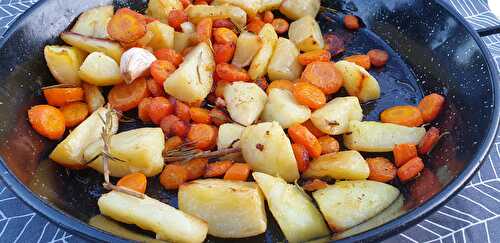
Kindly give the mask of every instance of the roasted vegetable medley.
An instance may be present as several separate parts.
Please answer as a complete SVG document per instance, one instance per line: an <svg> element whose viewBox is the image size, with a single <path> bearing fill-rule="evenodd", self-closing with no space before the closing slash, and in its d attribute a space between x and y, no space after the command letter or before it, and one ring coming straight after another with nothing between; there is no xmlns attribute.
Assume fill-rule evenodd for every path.
<svg viewBox="0 0 500 243"><path fill-rule="evenodd" d="M400 194L398 187L417 178L425 167L422 156L430 153L442 135L436 127L424 128L437 118L446 100L439 94L426 95L417 106L398 106L387 109L380 114L380 121L363 121L362 103L377 101L381 95L380 83L370 74L369 69L383 70L390 57L387 51L376 49L350 56L343 56L344 44L335 34L321 32L316 16L320 10L319 0L151 0L145 13L139 13L127 8L114 10L113 6L101 6L82 13L72 27L60 36L65 45L47 45L44 50L47 66L58 84L41 88L47 103L30 107L28 117L33 129L43 136L59 142L50 154L51 160L69 169L93 169L103 174L103 185L109 192L101 195L97 203L101 214L126 224L132 224L155 233L157 239L173 242L203 242L208 234L219 238L245 238L265 233L267 226L266 204L288 242L304 242L344 231L373 217L393 203ZM164 189L178 191L178 209L146 195L147 180L159 180ZM363 26L359 17L348 15L343 18L344 28L354 33ZM144 127L118 133L120 126L131 120L141 121ZM120 178L116 184L111 183L110 177Z"/></svg>

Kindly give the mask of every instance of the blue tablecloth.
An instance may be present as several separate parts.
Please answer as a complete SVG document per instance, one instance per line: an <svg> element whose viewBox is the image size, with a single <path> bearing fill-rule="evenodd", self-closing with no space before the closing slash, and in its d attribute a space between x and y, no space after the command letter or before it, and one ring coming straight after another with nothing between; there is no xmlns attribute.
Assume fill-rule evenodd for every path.
<svg viewBox="0 0 500 243"><path fill-rule="evenodd" d="M500 138L498 138L481 169L467 186L447 204L422 222L406 231L385 241L387 242L470 242L478 243L487 242L500 242ZM85 242L81 238L66 232L27 206L19 199L0 181L0 242ZM488 10L487 0L446 0L465 17L475 29L496 25L500 25L500 21ZM33 5L38 0L0 0L0 37L16 19L21 14ZM500 34L483 38L495 59L500 73ZM500 0L488 0L496 4L500 4Z"/></svg>

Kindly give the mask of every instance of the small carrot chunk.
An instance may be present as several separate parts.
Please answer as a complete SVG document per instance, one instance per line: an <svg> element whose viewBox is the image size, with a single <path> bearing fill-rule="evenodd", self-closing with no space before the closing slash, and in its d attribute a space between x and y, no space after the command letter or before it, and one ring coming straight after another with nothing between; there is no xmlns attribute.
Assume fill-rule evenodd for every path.
<svg viewBox="0 0 500 243"><path fill-rule="evenodd" d="M266 23L259 18L255 18L248 23L246 27L249 32L254 32L252 33L258 34Z"/></svg>
<svg viewBox="0 0 500 243"><path fill-rule="evenodd" d="M28 118L34 130L41 135L48 138L52 140L56 140L60 139L64 135L65 129L65 119L63 114L60 110L55 107L48 105L38 105L30 108L28 112Z"/></svg>
<svg viewBox="0 0 500 243"><path fill-rule="evenodd" d="M228 28L215 28L213 32L213 37L215 41L215 43L222 44L236 43L238 37L234 32L234 31Z"/></svg>
<svg viewBox="0 0 500 243"><path fill-rule="evenodd" d="M60 109L64 116L65 124L66 127L69 128L75 127L80 124L80 123L86 119L89 113L88 105L86 103L80 102L74 102L63 106Z"/></svg>
<svg viewBox="0 0 500 243"><path fill-rule="evenodd" d="M149 78L146 80L147 86L149 91L153 97L165 97L166 95L166 94L164 90L163 85L160 84L156 81L153 79Z"/></svg>
<svg viewBox="0 0 500 243"><path fill-rule="evenodd" d="M180 29L180 25L183 23L188 21L188 16L185 11L181 10L176 10L174 9L169 11L167 21L168 19L168 25L169 25L175 29Z"/></svg>
<svg viewBox="0 0 500 243"><path fill-rule="evenodd" d="M206 168L208 164L208 159L204 158L200 158L198 159L194 159L189 161L181 166L185 167L188 173L188 178L187 176L188 181L197 179L201 177L205 174Z"/></svg>
<svg viewBox="0 0 500 243"><path fill-rule="evenodd" d="M312 192L318 190L326 188L328 185L327 183L319 179L311 179L313 180L309 180L303 185L303 189L306 191Z"/></svg>
<svg viewBox="0 0 500 243"><path fill-rule="evenodd" d="M66 104L78 101L82 101L84 98L84 93L83 89L78 87L79 88L52 88L43 90L43 92L44 96L47 101L48 104L54 106L62 106Z"/></svg>
<svg viewBox="0 0 500 243"><path fill-rule="evenodd" d="M306 66L302 74L301 80L312 84L321 89L325 95L333 94L339 91L343 84L343 77L341 73L337 70L333 62L313 62Z"/></svg>
<svg viewBox="0 0 500 243"><path fill-rule="evenodd" d="M211 124L211 118L207 109L195 107L191 107L189 113L190 111L190 116L192 120L196 123Z"/></svg>
<svg viewBox="0 0 500 243"><path fill-rule="evenodd" d="M109 35L112 39L120 42L129 43L133 42L138 40L145 35L147 31L146 26L147 22L145 16L142 15L128 8L121 8L113 15L107 26L107 31Z"/></svg>
<svg viewBox="0 0 500 243"><path fill-rule="evenodd" d="M315 51L311 51L303 53L298 56L298 61L301 65L305 66L313 62L326 62L330 61L331 57L331 53L329 51L325 50L313 50Z"/></svg>
<svg viewBox="0 0 500 243"><path fill-rule="evenodd" d="M307 170L308 167L310 162L310 159L308 151L305 146L301 144L293 143L292 145L292 149L296 160L297 162L297 166L300 173L301 173Z"/></svg>
<svg viewBox="0 0 500 243"><path fill-rule="evenodd" d="M143 99L149 96L149 92L146 81L143 77L135 80L130 84L123 83L114 86L108 94L108 101L111 106L115 109L123 112L131 110L137 107L142 100Z"/></svg>
<svg viewBox="0 0 500 243"><path fill-rule="evenodd" d="M162 184L165 189L170 190L178 189L180 185L181 185L187 181L188 176L188 172L185 167L182 166L177 164L169 164L164 167L164 168L160 176L160 183Z"/></svg>
<svg viewBox="0 0 500 243"><path fill-rule="evenodd" d="M420 126L424 123L421 112L417 107L411 106L397 106L390 108L383 111L380 116L381 121L385 123L391 123L411 127L416 127Z"/></svg>
<svg viewBox="0 0 500 243"><path fill-rule="evenodd" d="M262 20L266 23L272 23L272 22L274 19L274 15L272 11L267 10L267 11L264 12Z"/></svg>
<svg viewBox="0 0 500 243"><path fill-rule="evenodd" d="M228 169L233 165L233 161L219 161L212 163L208 164L204 175L202 176L205 178L212 178L224 176Z"/></svg>
<svg viewBox="0 0 500 243"><path fill-rule="evenodd" d="M418 156L417 151L417 146L414 144L398 144L393 148L393 153L395 161L395 166L400 167L410 160Z"/></svg>
<svg viewBox="0 0 500 243"><path fill-rule="evenodd" d="M167 152L171 150L175 149L181 146L184 142L182 138L178 136L174 136L169 138L165 141L165 152Z"/></svg>
<svg viewBox="0 0 500 243"><path fill-rule="evenodd" d="M344 24L345 27L350 30L358 30L360 27L360 23L358 17L351 15L346 15L343 20Z"/></svg>
<svg viewBox="0 0 500 243"><path fill-rule="evenodd" d="M251 169L249 165L245 163L234 163L226 172L224 176L224 180L228 180L245 181L248 179Z"/></svg>
<svg viewBox="0 0 500 243"><path fill-rule="evenodd" d="M157 60L152 63L150 67L150 71L151 75L156 82L162 86L165 81L170 75L172 73L176 70L176 68L171 62L164 60Z"/></svg>
<svg viewBox="0 0 500 243"><path fill-rule="evenodd" d="M171 130L173 134L182 138L185 138L187 135L190 129L190 125L188 122L180 120L181 121L177 121L172 124Z"/></svg>
<svg viewBox="0 0 500 243"><path fill-rule="evenodd" d="M146 122L150 122L151 120L150 116L149 115L149 108L152 101L152 98L150 97L149 97L142 99L138 106L138 116L141 121Z"/></svg>
<svg viewBox="0 0 500 243"><path fill-rule="evenodd" d="M218 129L215 127L210 125L204 124L196 124L192 125L187 135L187 140L192 143L195 148L202 150L208 150L214 147L216 144L217 137L218 133Z"/></svg>
<svg viewBox="0 0 500 243"><path fill-rule="evenodd" d="M380 182L388 182L394 179L396 175L397 171L396 167L394 166L392 162L385 158L381 157L378 157L374 158L370 158L366 159L366 161L369 167L370 171L370 173L368 179Z"/></svg>
<svg viewBox="0 0 500 243"><path fill-rule="evenodd" d="M225 63L221 63L216 65L216 72L219 78L224 81L228 82L243 81L250 81L250 77L246 70L237 67L231 64Z"/></svg>
<svg viewBox="0 0 500 243"><path fill-rule="evenodd" d="M209 42L211 38L212 34L212 32L213 20L210 18L204 18L197 24L196 31L196 39L199 43L202 42Z"/></svg>
<svg viewBox="0 0 500 243"><path fill-rule="evenodd" d="M415 157L409 161L397 170L397 174L399 178L402 182L406 182L411 180L415 178L424 168L424 164L421 158L419 157Z"/></svg>
<svg viewBox="0 0 500 243"><path fill-rule="evenodd" d="M324 133L320 130L313 124L311 120L308 120L302 124L304 126L316 137L318 138L321 137L328 135Z"/></svg>
<svg viewBox="0 0 500 243"><path fill-rule="evenodd" d="M421 154L426 155L430 153L435 146L439 141L440 137L440 133L439 129L435 127L431 127L426 133L420 142L418 146L418 152Z"/></svg>
<svg viewBox="0 0 500 243"><path fill-rule="evenodd" d="M445 100L445 98L438 94L434 93L426 96L419 102L418 107L421 111L424 122L428 123L434 121L440 113L444 106Z"/></svg>
<svg viewBox="0 0 500 243"><path fill-rule="evenodd" d="M125 187L132 190L136 191L140 193L145 193L146 191L147 183L147 179L145 175L141 173L135 172L137 173L132 173L127 175L123 177L117 182L117 186Z"/></svg>
<svg viewBox="0 0 500 243"><path fill-rule="evenodd" d="M371 61L369 56L367 55L354 55L344 58L345 62L346 61L354 63L362 67L367 70L371 68Z"/></svg>
<svg viewBox="0 0 500 243"><path fill-rule="evenodd" d="M149 106L149 117L151 118L152 122L156 124L160 124L161 120L165 117L174 113L174 106L170 103L168 99L164 97L156 97L154 98L153 98L150 105Z"/></svg>
<svg viewBox="0 0 500 243"><path fill-rule="evenodd" d="M295 124L288 128L288 134L292 141L295 143L301 144L305 146L311 157L315 158L320 156L322 147L317 138L305 127L299 124Z"/></svg>
<svg viewBox="0 0 500 243"><path fill-rule="evenodd" d="M372 49L366 54L369 56L371 63L374 67L381 67L385 66L389 59L389 56L387 52L383 50L377 49Z"/></svg>
<svg viewBox="0 0 500 243"><path fill-rule="evenodd" d="M164 48L154 51L154 55L155 55L157 59L162 60L168 61L176 67L178 67L183 61L183 56L175 51L175 50L168 48Z"/></svg>
<svg viewBox="0 0 500 243"><path fill-rule="evenodd" d="M169 136L173 135L173 133L172 128L175 123L180 120L177 116L173 115L168 115L162 119L160 123L160 127L163 131L165 135L165 136Z"/></svg>
<svg viewBox="0 0 500 243"><path fill-rule="evenodd" d="M236 48L236 44L234 43L215 43L217 44L213 44L214 55L215 63L218 64L225 63L229 63L233 58Z"/></svg>
<svg viewBox="0 0 500 243"><path fill-rule="evenodd" d="M219 126L223 124L231 122L231 120L228 114L225 112L217 108L213 108L209 113L210 118L213 123L217 126Z"/></svg>
<svg viewBox="0 0 500 243"><path fill-rule="evenodd" d="M175 114L180 120L188 122L191 120L190 111L190 107L186 104L182 102L177 100L175 104Z"/></svg>
<svg viewBox="0 0 500 243"><path fill-rule="evenodd" d="M267 88L266 92L269 96L271 90L275 88L289 90L287 91L293 92L294 83L292 81L286 80L275 80L270 83Z"/></svg>
<svg viewBox="0 0 500 243"><path fill-rule="evenodd" d="M271 24L278 35L279 34L283 34L287 32L289 28L289 24L285 19L279 18L277 18L273 20Z"/></svg>
<svg viewBox="0 0 500 243"><path fill-rule="evenodd" d="M324 136L322 136L318 138L319 143L321 144L322 150L322 154L336 153L337 152L340 150L340 146L338 141L335 138L328 135Z"/></svg>
<svg viewBox="0 0 500 243"><path fill-rule="evenodd" d="M295 98L297 102L308 107L312 109L318 109L325 105L326 101L326 97L322 90L308 82L298 82L294 84L292 89L292 93Z"/></svg>

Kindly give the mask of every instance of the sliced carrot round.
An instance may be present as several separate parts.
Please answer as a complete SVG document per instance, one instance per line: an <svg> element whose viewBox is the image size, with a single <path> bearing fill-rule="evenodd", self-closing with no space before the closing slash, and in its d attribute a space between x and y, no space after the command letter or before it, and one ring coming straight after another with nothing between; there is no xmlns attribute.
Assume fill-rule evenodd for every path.
<svg viewBox="0 0 500 243"><path fill-rule="evenodd" d="M354 63L362 67L367 70L371 68L371 61L369 56L367 55L354 55L344 58L345 62L346 61Z"/></svg>
<svg viewBox="0 0 500 243"><path fill-rule="evenodd" d="M301 76L302 81L308 82L316 86L322 90L326 95L333 94L339 91L343 84L343 77L341 73L337 70L334 63L330 62L313 62L307 65Z"/></svg>
<svg viewBox="0 0 500 243"><path fill-rule="evenodd" d="M149 116L149 107L152 101L152 98L149 97L142 99L138 106L138 116L141 121L146 122L150 122L151 120L151 118Z"/></svg>
<svg viewBox="0 0 500 243"><path fill-rule="evenodd" d="M443 108L445 102L445 98L438 94L434 93L426 96L419 102L418 107L421 111L424 122L431 122L435 120Z"/></svg>
<svg viewBox="0 0 500 243"><path fill-rule="evenodd" d="M322 154L326 154L338 152L340 150L340 146L338 141L334 138L328 135L320 137L319 136L318 140L321 145L322 149Z"/></svg>
<svg viewBox="0 0 500 243"><path fill-rule="evenodd" d="M149 96L149 92L145 78L140 78L135 80L130 84L124 84L126 83L116 85L111 89L108 95L108 101L111 106L115 109L123 112L131 110L137 107L141 101L143 99Z"/></svg>
<svg viewBox="0 0 500 243"><path fill-rule="evenodd" d="M145 193L146 191L147 183L147 179L145 175L141 173L137 172L136 173L132 173L125 176L120 179L117 183L118 186L126 187L127 188L136 191L140 193Z"/></svg>
<svg viewBox="0 0 500 243"><path fill-rule="evenodd" d="M212 36L212 32L213 20L210 18L204 18L197 24L196 31L196 37L198 42L209 42Z"/></svg>
<svg viewBox="0 0 500 243"><path fill-rule="evenodd" d="M76 126L86 119L89 113L88 105L86 103L80 102L74 102L63 106L60 109L63 114L65 119L65 123L66 127L71 128Z"/></svg>
<svg viewBox="0 0 500 243"><path fill-rule="evenodd" d="M214 57L216 64L225 63L229 63L233 58L236 48L236 44L234 43L215 43L217 44L213 44L214 56Z"/></svg>
<svg viewBox="0 0 500 243"><path fill-rule="evenodd" d="M157 59L162 60L168 61L177 67L183 62L183 56L175 51L175 50L168 48L163 48L155 51L154 50L154 55L155 55Z"/></svg>
<svg viewBox="0 0 500 243"><path fill-rule="evenodd" d="M435 127L431 127L426 133L420 142L418 146L418 152L425 155L429 154L437 143L439 142L440 137L440 133L439 129Z"/></svg>
<svg viewBox="0 0 500 243"><path fill-rule="evenodd" d="M205 174L206 168L208 164L208 159L204 158L200 158L198 159L194 159L189 161L182 165L187 170L188 174L188 180L193 180L197 179L201 177Z"/></svg>
<svg viewBox="0 0 500 243"><path fill-rule="evenodd" d="M181 185L186 182L188 177L188 173L186 169L182 166L177 164L169 164L164 167L164 169L160 176L160 182L163 186L165 189L170 190L178 189L180 185Z"/></svg>
<svg viewBox="0 0 500 243"><path fill-rule="evenodd" d="M107 31L111 38L120 42L130 43L136 41L142 37L146 34L146 26L147 22L145 16L142 15L130 9L126 8L122 8L116 11L116 12L108 23L107 27Z"/></svg>
<svg viewBox="0 0 500 243"><path fill-rule="evenodd" d="M167 20L168 20L168 24L172 27L176 29L180 29L180 25L183 23L188 21L188 15L182 10L176 10L174 9L169 12Z"/></svg>
<svg viewBox="0 0 500 243"><path fill-rule="evenodd" d="M382 182L388 182L394 179L396 175L397 171L396 167L394 166L392 162L385 158L381 157L377 157L375 158L370 158L366 159L366 161L369 167L370 171L370 173L368 179L371 180Z"/></svg>
<svg viewBox="0 0 500 243"><path fill-rule="evenodd" d="M249 81L250 77L246 70L237 67L231 64L225 63L221 63L216 65L216 72L219 78L224 81L228 82L245 81Z"/></svg>
<svg viewBox="0 0 500 243"><path fill-rule="evenodd" d="M74 88L52 88L43 90L44 97L46 98L48 104L54 106L62 106L66 104L78 101L82 101L84 98L84 92L82 88L78 87Z"/></svg>
<svg viewBox="0 0 500 243"><path fill-rule="evenodd" d="M391 123L411 127L418 127L424 123L421 113L419 109L413 106L396 106L391 108L390 108L383 111L380 116L382 122L387 123Z"/></svg>
<svg viewBox="0 0 500 243"><path fill-rule="evenodd" d="M186 104L178 100L177 100L175 104L175 115L181 120L189 122L191 120L190 111L190 107Z"/></svg>
<svg viewBox="0 0 500 243"><path fill-rule="evenodd" d="M226 160L227 161L219 161L212 163L208 164L204 175L202 176L205 178L212 178L219 177L223 176L232 165L234 161L230 161Z"/></svg>
<svg viewBox="0 0 500 243"><path fill-rule="evenodd" d="M213 36L216 43L223 44L236 43L238 37L234 32L234 31L228 28L216 28L213 33Z"/></svg>
<svg viewBox="0 0 500 243"><path fill-rule="evenodd" d="M293 145L292 143L292 148L295 158L297 162L297 166L300 173L304 172L308 168L310 160L309 154L306 148L306 147L301 144L294 143Z"/></svg>
<svg viewBox="0 0 500 243"><path fill-rule="evenodd" d="M312 109L318 109L325 105L326 101L326 97L324 93L317 87L307 82L299 82L294 84L292 92L297 102L308 107Z"/></svg>
<svg viewBox="0 0 500 243"><path fill-rule="evenodd" d="M150 69L151 76L153 77L155 81L161 85L165 82L165 81L170 75L172 73L176 70L176 68L171 62L164 60L156 60L151 64Z"/></svg>
<svg viewBox="0 0 500 243"><path fill-rule="evenodd" d="M28 112L28 118L34 130L41 135L48 138L52 140L56 140L60 139L64 135L65 129L65 122L63 113L58 109L52 106L48 105L38 105L30 108Z"/></svg>
<svg viewBox="0 0 500 243"><path fill-rule="evenodd" d="M180 121L180 120L177 116L173 115L168 115L162 119L160 123L160 127L163 131L166 137L173 135L173 133L172 128L175 122Z"/></svg>
<svg viewBox="0 0 500 243"><path fill-rule="evenodd" d="M216 144L217 137L218 133L218 129L215 127L210 125L204 124L195 124L193 125L192 125L187 135L187 139L188 141L193 143L195 148L202 150L208 150L214 147Z"/></svg>
<svg viewBox="0 0 500 243"><path fill-rule="evenodd" d="M327 135L320 130L313 124L311 120L308 120L301 125L305 126L315 137L319 138Z"/></svg>
<svg viewBox="0 0 500 243"><path fill-rule="evenodd" d="M275 88L289 90L287 91L293 92L294 83L292 81L286 80L275 80L270 83L267 88L266 92L269 96L271 90Z"/></svg>
<svg viewBox="0 0 500 243"><path fill-rule="evenodd" d="M305 127L299 124L295 124L288 128L288 134L292 141L295 143L301 144L301 145L305 146L311 157L315 158L320 156L322 148L321 145L316 137Z"/></svg>
<svg viewBox="0 0 500 243"><path fill-rule="evenodd" d="M418 156L417 150L417 146L414 144L396 144L393 150L394 161L395 159L395 164L397 167L401 167L403 165L408 161Z"/></svg>
<svg viewBox="0 0 500 243"><path fill-rule="evenodd" d="M245 163L234 163L226 172L224 176L224 180L228 180L245 181L247 180L251 171L251 169L249 165Z"/></svg>
<svg viewBox="0 0 500 243"><path fill-rule="evenodd" d="M411 180L418 176L418 175L424 168L424 164L421 158L417 157L412 159L402 166L397 170L397 174L399 178L402 182L406 182Z"/></svg>
<svg viewBox="0 0 500 243"><path fill-rule="evenodd" d="M174 113L174 106L170 103L168 99L164 97L156 97L151 100L151 104L149 106L149 110L148 114L154 124L160 124L161 120L165 117Z"/></svg>
<svg viewBox="0 0 500 243"><path fill-rule="evenodd" d="M211 124L211 118L208 110L203 108L195 107L191 107L190 110L190 116L193 121L193 122L207 124Z"/></svg>
<svg viewBox="0 0 500 243"><path fill-rule="evenodd" d="M163 85L160 84L156 81L154 79L148 78L147 81L147 86L149 91L153 97L165 97L166 95L165 91L164 90Z"/></svg>
<svg viewBox="0 0 500 243"><path fill-rule="evenodd" d="M313 50L315 51L311 51L303 53L298 56L298 61L300 64L305 66L313 62L326 62L330 61L331 57L331 53L327 50Z"/></svg>

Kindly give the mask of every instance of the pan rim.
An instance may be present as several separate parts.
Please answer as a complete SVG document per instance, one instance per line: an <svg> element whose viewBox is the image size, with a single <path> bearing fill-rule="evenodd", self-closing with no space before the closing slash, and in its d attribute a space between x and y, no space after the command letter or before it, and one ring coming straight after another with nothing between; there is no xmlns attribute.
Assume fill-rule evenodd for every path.
<svg viewBox="0 0 500 243"><path fill-rule="evenodd" d="M478 46L488 65L488 72L491 80L494 103L495 107L492 115L492 119L487 131L487 136L483 139L483 143L479 146L476 154L468 165L464 167L463 171L457 176L436 195L417 208L383 225L347 238L341 239L334 242L344 242L373 241L383 239L394 233L399 233L418 223L426 217L434 212L456 195L472 178L481 166L493 143L497 133L500 120L500 97L498 97L500 90L499 75L496 71L496 65L488 49L477 33L460 14L442 0L434 0L435 3L439 5L445 10L469 32ZM43 200L25 186L12 172L7 166L1 155L0 158L0 176L8 188L12 190L17 196L31 208L59 226L88 240L97 241L95 240L110 242L128 242L128 240L93 227L87 223L80 220L51 205L49 202ZM40 0L18 18L3 35L0 41L0 48L2 48L12 35L16 32L27 17L48 0Z"/></svg>

